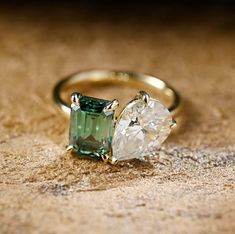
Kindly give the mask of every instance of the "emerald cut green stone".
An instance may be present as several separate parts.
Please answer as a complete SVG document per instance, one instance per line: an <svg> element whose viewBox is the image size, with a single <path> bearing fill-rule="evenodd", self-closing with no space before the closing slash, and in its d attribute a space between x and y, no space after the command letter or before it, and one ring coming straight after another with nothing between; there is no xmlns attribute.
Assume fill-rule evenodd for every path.
<svg viewBox="0 0 235 234"><path fill-rule="evenodd" d="M72 147L74 152L80 155L92 157L98 157L101 155L109 154L111 150L111 146L113 133L113 129L114 111L107 115L103 112L103 109L109 101L86 96L82 96L79 100L80 106L75 106L77 105L71 107L70 122L70 130L69 143Z"/></svg>

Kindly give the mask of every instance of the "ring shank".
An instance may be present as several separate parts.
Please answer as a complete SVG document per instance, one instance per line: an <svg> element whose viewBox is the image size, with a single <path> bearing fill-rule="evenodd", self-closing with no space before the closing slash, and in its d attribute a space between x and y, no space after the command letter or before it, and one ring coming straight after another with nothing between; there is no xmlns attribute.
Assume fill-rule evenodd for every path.
<svg viewBox="0 0 235 234"><path fill-rule="evenodd" d="M70 114L70 105L65 102L62 97L62 92L68 87L75 84L79 84L81 82L89 82L112 81L118 81L122 82L135 81L144 84L161 92L167 96L171 98L171 103L168 108L172 115L175 115L179 108L180 104L180 97L176 90L170 86L165 82L158 78L153 76L140 73L136 73L123 71L96 70L95 70L91 70L89 71L85 71L74 74L64 79L57 83L53 91L53 98L54 100L61 110L67 114Z"/></svg>

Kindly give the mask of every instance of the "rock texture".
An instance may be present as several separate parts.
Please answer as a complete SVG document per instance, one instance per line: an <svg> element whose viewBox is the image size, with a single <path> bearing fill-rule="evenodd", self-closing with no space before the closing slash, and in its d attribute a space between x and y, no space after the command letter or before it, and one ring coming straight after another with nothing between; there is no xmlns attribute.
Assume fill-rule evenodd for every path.
<svg viewBox="0 0 235 234"><path fill-rule="evenodd" d="M0 7L0 80L0 233L111 233L179 233L235 233L235 125L234 121L235 111L234 101L235 97L235 38L233 9L214 8L210 7L190 9L160 6L153 10L143 7L132 10L127 6L120 9L79 5L71 8L57 6L51 7ZM146 162L134 161L127 164L112 166L97 161L77 159L63 152L68 140L68 121L55 106L51 97L52 86L61 78L76 71L91 68L124 69L154 74L166 80L180 91L184 100L184 106L178 120L179 126L154 158ZM103 92L103 87L83 87L83 94L109 99L118 98L123 104L136 93L135 88L106 86L107 92Z"/></svg>

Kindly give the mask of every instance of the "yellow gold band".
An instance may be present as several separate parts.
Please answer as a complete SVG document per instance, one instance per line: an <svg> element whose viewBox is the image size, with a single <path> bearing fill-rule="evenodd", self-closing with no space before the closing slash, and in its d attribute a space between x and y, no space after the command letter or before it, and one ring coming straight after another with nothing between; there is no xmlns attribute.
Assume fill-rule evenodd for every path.
<svg viewBox="0 0 235 234"><path fill-rule="evenodd" d="M72 85L78 84L81 82L97 82L106 81L113 82L111 81L118 82L128 82L132 81L137 82L144 85L161 92L161 93L170 98L170 104L168 107L169 111L174 115L178 110L181 102L180 97L176 90L169 85L165 82L158 78L153 76L140 73L136 73L123 71L96 70L88 70L90 71L85 71L74 74L64 79L57 83L53 91L53 96L54 100L61 110L67 114L71 113L70 112L70 105L63 100L62 96L62 92L68 87Z"/></svg>

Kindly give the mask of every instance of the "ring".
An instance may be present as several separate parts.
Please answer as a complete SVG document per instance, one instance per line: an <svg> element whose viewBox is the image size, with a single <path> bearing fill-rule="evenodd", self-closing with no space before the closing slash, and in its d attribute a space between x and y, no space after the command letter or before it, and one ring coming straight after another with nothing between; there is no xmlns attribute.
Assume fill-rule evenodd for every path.
<svg viewBox="0 0 235 234"><path fill-rule="evenodd" d="M94 70L76 73L57 83L53 91L53 99L62 111L71 116L70 117L69 144L67 150L78 155L101 159L106 162L115 163L119 161L134 159L144 159L155 155L160 146L170 134L172 128L177 125L172 116L178 111L180 104L180 97L176 90L160 79L150 75L121 71ZM116 114L119 104L118 99L106 100L85 96L79 92L73 92L71 95L71 105L65 101L62 94L72 85L80 85L84 82L89 85L101 82L110 82L113 84L120 82L124 84L134 84L157 91L164 95L171 100L168 108L152 97L145 91L139 91L135 97L127 104L117 117Z"/></svg>

